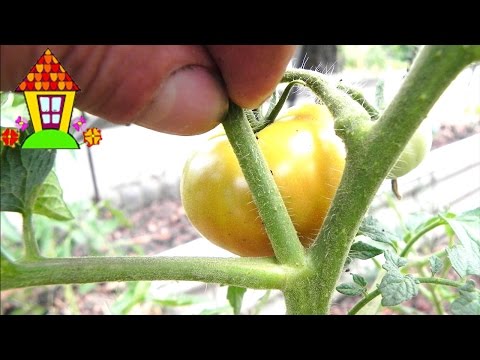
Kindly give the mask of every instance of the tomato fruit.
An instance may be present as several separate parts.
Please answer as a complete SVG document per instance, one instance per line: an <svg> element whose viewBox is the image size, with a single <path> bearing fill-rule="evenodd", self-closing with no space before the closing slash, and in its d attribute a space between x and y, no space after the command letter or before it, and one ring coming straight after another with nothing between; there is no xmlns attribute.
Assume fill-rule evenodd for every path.
<svg viewBox="0 0 480 360"><path fill-rule="evenodd" d="M431 149L432 143L432 132L431 123L427 120L422 123L409 141L387 177L389 179L395 179L404 176L418 166L423 160Z"/></svg>
<svg viewBox="0 0 480 360"><path fill-rule="evenodd" d="M273 123L257 133L258 143L273 175L300 239L304 246L310 245L319 231L343 174L346 153L343 142L334 132L334 121L325 105L308 104L291 108ZM191 222L204 237L219 246L241 256L272 256L273 251L245 179L232 149L225 135L221 134L212 137L188 159L184 168L181 184L181 198L187 215Z"/></svg>

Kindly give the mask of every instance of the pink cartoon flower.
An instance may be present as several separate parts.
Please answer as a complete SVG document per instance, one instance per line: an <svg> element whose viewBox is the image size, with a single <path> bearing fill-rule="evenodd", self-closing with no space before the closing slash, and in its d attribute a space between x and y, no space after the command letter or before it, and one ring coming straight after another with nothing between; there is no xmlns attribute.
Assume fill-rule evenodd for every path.
<svg viewBox="0 0 480 360"><path fill-rule="evenodd" d="M24 131L27 129L29 125L28 120L20 116L19 115L15 121L16 124L15 125L20 131Z"/></svg>
<svg viewBox="0 0 480 360"><path fill-rule="evenodd" d="M85 131L86 127L86 119L82 116L78 117L80 118L75 118L73 121L73 127L74 127L76 131L81 132Z"/></svg>

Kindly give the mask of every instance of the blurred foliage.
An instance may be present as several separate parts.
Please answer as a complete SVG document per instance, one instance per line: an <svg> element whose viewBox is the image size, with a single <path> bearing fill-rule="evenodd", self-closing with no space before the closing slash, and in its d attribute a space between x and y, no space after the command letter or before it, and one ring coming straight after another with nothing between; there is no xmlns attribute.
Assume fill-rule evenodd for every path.
<svg viewBox="0 0 480 360"><path fill-rule="evenodd" d="M355 69L362 68L375 71L386 70L384 69L391 68L396 69L408 67L412 62L420 46L418 45L345 45L339 47L339 52L347 69Z"/></svg>

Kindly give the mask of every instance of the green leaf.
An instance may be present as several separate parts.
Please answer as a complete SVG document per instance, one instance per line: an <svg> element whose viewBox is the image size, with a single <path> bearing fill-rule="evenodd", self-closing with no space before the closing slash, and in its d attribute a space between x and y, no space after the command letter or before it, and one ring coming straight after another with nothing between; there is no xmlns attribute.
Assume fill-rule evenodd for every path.
<svg viewBox="0 0 480 360"><path fill-rule="evenodd" d="M336 290L341 293L348 296L355 296L360 295L365 293L366 291L367 282L362 276L355 274L350 274L352 275L354 283L343 283L336 287Z"/></svg>
<svg viewBox="0 0 480 360"><path fill-rule="evenodd" d="M433 255L429 258L430 268L431 268L432 276L433 276L441 270L443 266L443 262L438 256L434 255Z"/></svg>
<svg viewBox="0 0 480 360"><path fill-rule="evenodd" d="M9 98L10 93L8 92L0 92L0 106L2 106L3 107L7 102Z"/></svg>
<svg viewBox="0 0 480 360"><path fill-rule="evenodd" d="M400 257L395 253L388 250L384 251L384 256L386 261L382 267L386 270L388 271L395 270L399 270L397 269L404 266L407 264L407 260L404 258Z"/></svg>
<svg viewBox="0 0 480 360"><path fill-rule="evenodd" d="M357 296L362 294L365 290L365 288L355 283L342 283L336 287L336 290L342 294L348 296Z"/></svg>
<svg viewBox="0 0 480 360"><path fill-rule="evenodd" d="M469 275L480 275L480 208L478 208L459 215L457 217L443 216L442 217L450 226L455 233L460 243L447 250L447 253L454 269L462 277Z"/></svg>
<svg viewBox="0 0 480 360"><path fill-rule="evenodd" d="M381 304L384 306L394 306L400 304L405 301L409 300L418 294L418 289L417 282L413 276L409 274L404 276L398 269L392 269L384 276L378 288L382 296Z"/></svg>
<svg viewBox="0 0 480 360"><path fill-rule="evenodd" d="M2 153L0 167L0 194L1 198L0 203L0 211L10 211L19 212L23 214L27 211L31 211L40 186L43 182L53 167L56 153L54 150L32 149L22 149L18 147L14 148L5 148Z"/></svg>
<svg viewBox="0 0 480 360"><path fill-rule="evenodd" d="M407 264L407 260L399 256L391 251L387 250L383 253L386 260L382 267L388 272L383 278L378 288L382 296L381 304L384 306L395 306L416 296L418 292L417 280L411 274L403 275L398 268L405 266Z"/></svg>
<svg viewBox="0 0 480 360"><path fill-rule="evenodd" d="M398 240L397 236L390 231L386 229L382 225L379 221L371 216L368 216L363 219L358 231L356 235L363 235L368 237L372 240L378 242L387 244L396 249L396 243Z"/></svg>
<svg viewBox="0 0 480 360"><path fill-rule="evenodd" d="M480 292L475 290L475 283L470 279L466 284L459 288L460 297L453 302L451 306L451 310L453 314L458 315L480 315Z"/></svg>
<svg viewBox="0 0 480 360"><path fill-rule="evenodd" d="M137 304L144 302L150 289L151 283L147 281L140 281L138 282L131 282L127 284L127 291L123 293L120 297L111 307L112 313L124 315L129 313Z"/></svg>
<svg viewBox="0 0 480 360"><path fill-rule="evenodd" d="M364 288L367 286L367 282L362 276L355 274L352 273L354 283Z"/></svg>
<svg viewBox="0 0 480 360"><path fill-rule="evenodd" d="M480 275L480 267L478 257L479 256L478 251L470 251L461 245L456 245L451 248L447 249L446 248L447 254L452 265L452 266L459 276L463 278L467 275Z"/></svg>
<svg viewBox="0 0 480 360"><path fill-rule="evenodd" d="M223 306L225 307L221 307L210 309L205 309L200 312L199 315L214 315L223 314L228 313L226 314L231 314L231 307L229 306Z"/></svg>
<svg viewBox="0 0 480 360"><path fill-rule="evenodd" d="M11 107L15 107L23 105L26 105L25 100L23 93L22 94L18 93L13 93L13 100L11 106Z"/></svg>
<svg viewBox="0 0 480 360"><path fill-rule="evenodd" d="M11 287L10 282L18 275L16 265L14 260L12 256L8 253L0 243L0 276L1 280L0 285L2 289Z"/></svg>
<svg viewBox="0 0 480 360"><path fill-rule="evenodd" d="M374 257L384 252L383 251L383 250L377 247L370 245L365 242L361 241L357 241L352 244L348 256L351 258L355 258L363 260L369 259Z"/></svg>
<svg viewBox="0 0 480 360"><path fill-rule="evenodd" d="M51 171L41 186L34 204L33 212L37 214L44 215L53 219L63 221L70 220L74 218L63 199L63 192L57 178L56 174L52 171Z"/></svg>
<svg viewBox="0 0 480 360"><path fill-rule="evenodd" d="M202 303L206 301L204 298L186 294L182 294L177 297L171 298L157 299L153 299L152 302L156 304L160 305L164 307L177 307L193 305Z"/></svg>
<svg viewBox="0 0 480 360"><path fill-rule="evenodd" d="M247 289L242 287L230 286L228 288L227 294L227 298L229 302L233 309L235 315L236 315L240 314L243 298L244 295Z"/></svg>

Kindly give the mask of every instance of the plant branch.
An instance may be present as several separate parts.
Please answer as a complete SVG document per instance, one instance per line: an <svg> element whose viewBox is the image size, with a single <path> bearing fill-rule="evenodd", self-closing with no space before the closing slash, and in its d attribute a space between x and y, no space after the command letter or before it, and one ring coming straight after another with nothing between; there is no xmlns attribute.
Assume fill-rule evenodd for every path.
<svg viewBox="0 0 480 360"><path fill-rule="evenodd" d="M298 81L293 81L289 83L283 92L279 100L269 113L265 117L264 121L253 127L254 134L260 131L267 126L274 122L276 118L281 110L292 89L296 85L307 85L303 81L297 80Z"/></svg>
<svg viewBox="0 0 480 360"><path fill-rule="evenodd" d="M443 92L458 74L473 58L465 46L427 46L420 53L398 93L377 122L372 122L358 117L365 112L358 103L349 114L342 111L342 106L351 106L350 102L343 98L337 99L339 90L325 87L315 91L327 105L334 103L329 108L342 128L338 135L343 138L347 146L347 154L346 165L342 179L319 235L308 253L317 272L316 280L322 287L321 313L327 313L332 295L340 275L353 239L366 212L378 189L413 134ZM301 78L311 87L316 84L311 80ZM294 80L293 76L285 76L289 81ZM340 93L351 101L347 94ZM368 129L365 124L374 124ZM361 140L353 140L356 135Z"/></svg>
<svg viewBox="0 0 480 360"><path fill-rule="evenodd" d="M434 307L435 307L437 314L442 315L444 314L443 306L440 300L436 291L435 286L429 285L425 287L427 288L427 289L430 293ZM418 269L419 274L423 277L426 275L424 270L421 266Z"/></svg>
<svg viewBox="0 0 480 360"><path fill-rule="evenodd" d="M379 289L376 289L368 294L353 307L352 308L348 313L348 315L354 315L358 313L362 308L375 298L381 294Z"/></svg>
<svg viewBox="0 0 480 360"><path fill-rule="evenodd" d="M415 258L412 259L407 263L406 268L415 268L422 267L429 264L430 258L430 257L435 256L436 256L442 259L446 257L447 255L445 249L443 249L429 255Z"/></svg>
<svg viewBox="0 0 480 360"><path fill-rule="evenodd" d="M229 110L223 122L224 129L237 158L246 180L252 193L253 199L262 220L276 256L280 263L298 267L304 265L305 260L304 249L299 239L277 186L271 174L267 163L260 150L255 136L241 108L231 102Z"/></svg>
<svg viewBox="0 0 480 360"><path fill-rule="evenodd" d="M243 110L248 121L251 127L254 128L257 126L259 126L260 123L255 116L255 115L252 110L248 109L245 109Z"/></svg>
<svg viewBox="0 0 480 360"><path fill-rule="evenodd" d="M165 280L179 280L198 281L260 289L281 289L284 285L287 270L277 264L273 258L211 258L189 257L95 257L63 258L51 258L25 262L15 262L2 252L1 277L1 290L33 286L60 284L72 284L113 281L142 281Z"/></svg>
<svg viewBox="0 0 480 360"><path fill-rule="evenodd" d="M34 235L32 219L32 211L26 211L22 214L23 218L23 232L24 254L24 260L35 260L41 258L39 247Z"/></svg>
<svg viewBox="0 0 480 360"><path fill-rule="evenodd" d="M466 285L462 282L448 279L432 277L419 277L415 279L421 283L426 284L428 284L443 285L457 288Z"/></svg>
<svg viewBox="0 0 480 360"><path fill-rule="evenodd" d="M446 223L443 219L439 219L435 221L428 225L423 228L410 239L406 246L402 251L400 255L400 257L406 257L408 254L413 245L424 235L428 232L437 227L445 224Z"/></svg>
<svg viewBox="0 0 480 360"><path fill-rule="evenodd" d="M426 277L420 277L415 279L419 281L419 283L428 284L443 285L458 288L464 285L464 283L447 279L440 278ZM353 307L348 313L348 315L355 315L362 308L376 297L380 295L380 291L377 289L368 294Z"/></svg>
<svg viewBox="0 0 480 360"><path fill-rule="evenodd" d="M343 84L339 84L338 83L337 88L347 93L354 100L358 103L367 111L370 116L372 120L376 120L379 118L380 114L378 110L371 104L369 103L361 92L355 89L350 87Z"/></svg>
<svg viewBox="0 0 480 360"><path fill-rule="evenodd" d="M368 132L373 123L370 121L370 116L364 108L357 102L344 92L338 89L328 81L328 78L322 74L311 70L293 69L285 72L281 82L303 81L325 104L334 117L337 135L340 136L345 143L348 150L353 150L362 144L363 138Z"/></svg>

